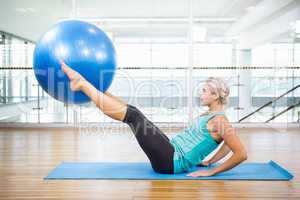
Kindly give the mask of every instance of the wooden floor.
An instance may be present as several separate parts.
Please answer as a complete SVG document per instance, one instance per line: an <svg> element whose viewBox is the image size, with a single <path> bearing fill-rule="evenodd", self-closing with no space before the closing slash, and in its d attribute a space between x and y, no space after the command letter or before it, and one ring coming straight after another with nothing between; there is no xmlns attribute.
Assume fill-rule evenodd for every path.
<svg viewBox="0 0 300 200"><path fill-rule="evenodd" d="M263 162L274 160L294 174L295 178L290 182L278 181L215 181L211 180L201 181L176 181L172 180L156 181L101 180L53 181L42 180L51 170L62 161L104 161L131 162L148 161L140 149L131 132L117 129L98 130L88 129L81 130L37 129L33 130L27 129L0 129L0 199L85 199L133 199L137 200L152 199L203 199L207 200L218 199L300 199L300 129L288 130L262 129L249 128L237 130L248 150L248 161Z"/></svg>

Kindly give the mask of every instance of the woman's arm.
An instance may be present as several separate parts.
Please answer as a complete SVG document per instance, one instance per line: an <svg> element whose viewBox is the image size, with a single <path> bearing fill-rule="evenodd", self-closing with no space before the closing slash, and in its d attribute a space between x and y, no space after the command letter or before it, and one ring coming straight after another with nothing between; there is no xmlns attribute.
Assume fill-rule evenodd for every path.
<svg viewBox="0 0 300 200"><path fill-rule="evenodd" d="M222 143L222 144L220 148L210 159L205 162L206 165L209 165L217 162L226 156L231 150L225 143Z"/></svg>
<svg viewBox="0 0 300 200"><path fill-rule="evenodd" d="M226 171L236 166L242 162L247 159L247 155L246 151L241 142L239 138L236 134L230 134L225 137L225 142L233 152L233 155L227 160L224 163L217 167L212 169L214 175L221 172Z"/></svg>
<svg viewBox="0 0 300 200"><path fill-rule="evenodd" d="M227 119L223 117L219 122L220 122L218 126L217 127L218 130L221 134L223 138L225 144L229 149L233 151L233 153L231 157L222 164L217 167L207 170L201 170L188 174L190 176L195 176L193 177L200 176L211 176L221 172L226 171L236 166L242 162L247 159L247 154L246 150L241 142L239 138L236 134L234 129L230 124Z"/></svg>

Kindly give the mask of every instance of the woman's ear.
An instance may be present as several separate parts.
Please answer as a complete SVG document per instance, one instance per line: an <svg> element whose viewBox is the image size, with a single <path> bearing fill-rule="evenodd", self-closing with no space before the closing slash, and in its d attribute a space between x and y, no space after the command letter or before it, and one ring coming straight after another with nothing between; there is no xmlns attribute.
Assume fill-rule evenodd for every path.
<svg viewBox="0 0 300 200"><path fill-rule="evenodd" d="M215 93L212 93L213 99L216 100L220 97Z"/></svg>

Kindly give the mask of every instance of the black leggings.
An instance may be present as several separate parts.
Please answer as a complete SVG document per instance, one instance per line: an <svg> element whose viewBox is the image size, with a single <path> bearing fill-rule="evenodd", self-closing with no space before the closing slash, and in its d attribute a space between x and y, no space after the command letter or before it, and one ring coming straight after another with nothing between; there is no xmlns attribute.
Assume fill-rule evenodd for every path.
<svg viewBox="0 0 300 200"><path fill-rule="evenodd" d="M137 140L139 144L149 159L151 163L153 170L158 173L173 174L174 172L173 165L173 161L174 149L167 136L148 119L144 115L141 111L134 106L127 104L127 109L125 117L123 121L129 125L131 129L134 133Z"/></svg>

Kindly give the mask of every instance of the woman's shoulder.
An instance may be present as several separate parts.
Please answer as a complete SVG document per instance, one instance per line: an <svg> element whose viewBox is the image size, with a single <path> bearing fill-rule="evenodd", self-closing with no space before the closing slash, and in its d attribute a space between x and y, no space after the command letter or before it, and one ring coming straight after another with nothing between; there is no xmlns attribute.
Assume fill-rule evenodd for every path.
<svg viewBox="0 0 300 200"><path fill-rule="evenodd" d="M216 125L230 125L230 123L225 113L224 112L220 112L214 115L213 116L213 117L209 119L208 123Z"/></svg>
<svg viewBox="0 0 300 200"><path fill-rule="evenodd" d="M210 113L207 111L202 113L199 115L199 117L208 115Z"/></svg>
<svg viewBox="0 0 300 200"><path fill-rule="evenodd" d="M216 113L211 113L208 111L204 112L199 115L199 117L209 115L213 115L214 117L221 116L225 117L226 119L226 115L225 111L215 112Z"/></svg>
<svg viewBox="0 0 300 200"><path fill-rule="evenodd" d="M232 127L232 125L229 120L226 116L227 115L223 114L221 115L217 115L213 117L210 121L211 124L215 127Z"/></svg>

